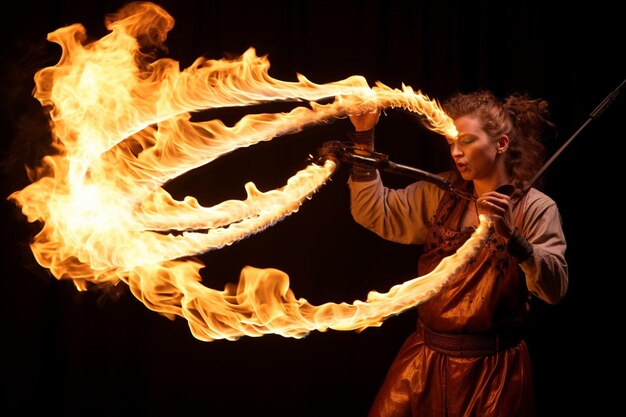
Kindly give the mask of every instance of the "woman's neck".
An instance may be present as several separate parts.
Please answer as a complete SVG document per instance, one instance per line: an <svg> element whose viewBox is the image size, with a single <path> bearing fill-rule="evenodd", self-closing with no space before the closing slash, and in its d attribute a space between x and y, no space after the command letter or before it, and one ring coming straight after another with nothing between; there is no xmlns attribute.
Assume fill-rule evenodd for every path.
<svg viewBox="0 0 626 417"><path fill-rule="evenodd" d="M494 176L486 179L474 179L473 182L475 193L478 197L487 192L496 190L499 187L505 184L510 184L510 179L506 174Z"/></svg>

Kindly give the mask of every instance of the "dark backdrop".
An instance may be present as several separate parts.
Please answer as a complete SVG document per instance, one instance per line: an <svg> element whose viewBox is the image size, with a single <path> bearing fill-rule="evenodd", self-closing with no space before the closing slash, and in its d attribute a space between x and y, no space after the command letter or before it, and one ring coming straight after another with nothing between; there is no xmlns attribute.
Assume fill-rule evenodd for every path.
<svg viewBox="0 0 626 417"><path fill-rule="evenodd" d="M40 411L66 416L173 415L240 416L253 414L280 416L364 416L397 350L414 325L414 309L389 319L380 327L359 332L315 331L301 340L272 335L229 341L202 342L192 336L184 319L169 320L147 309L127 292L116 301L94 292L76 292L71 282L58 281L35 263L26 244L36 227L25 222L15 207L3 202L2 318L2 416L24 415ZM158 1L177 21L168 39L169 56L185 67L202 55L212 58L239 55L251 46L270 57L272 77L292 81L298 71L319 84L359 74L397 89L404 83L440 99L454 92L488 88L501 95L519 91L549 100L560 133L546 143L553 153L586 121L591 111L626 77L622 56L624 47L623 16L610 1L558 6L546 1L513 2L417 1L188 1ZM536 302L528 340L534 363L539 416L606 415L621 403L607 375L618 369L620 348L614 333L621 327L621 260L618 253L621 224L616 203L621 191L620 168L623 162L625 98L621 95L605 113L588 125L546 172L544 190L559 203L569 244L570 288L565 301L553 306ZM271 228L227 248L202 255L207 266L203 284L218 289L237 280L242 266L275 267L289 274L295 295L316 304L364 299L371 288L382 291L413 276L421 248L387 243L355 224L348 213L347 168L343 165L326 185L296 213ZM4 9L2 31L2 106L3 196L28 184L23 166L44 156L48 134L39 103L31 97L34 71L57 62L59 49L45 40L47 33L71 23L83 23L93 39L105 35L104 15L118 10L123 1L50 1L40 4L25 0ZM243 183L253 180L262 191L277 187L306 164L306 157L326 140L342 138L349 126L345 119L240 151L167 184L167 189L177 198L195 194L206 206L228 198L243 198ZM391 155L395 161L434 171L447 167L446 146L410 115L390 110L377 128L378 149ZM409 180L386 175L389 185L402 185Z"/></svg>

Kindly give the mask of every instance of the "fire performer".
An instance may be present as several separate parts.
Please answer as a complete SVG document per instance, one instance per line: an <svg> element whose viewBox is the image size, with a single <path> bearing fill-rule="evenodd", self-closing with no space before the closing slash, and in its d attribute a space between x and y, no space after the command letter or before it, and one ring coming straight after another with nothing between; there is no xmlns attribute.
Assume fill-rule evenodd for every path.
<svg viewBox="0 0 626 417"><path fill-rule="evenodd" d="M549 304L558 303L566 293L568 285L568 269L565 257L566 245L559 210L554 200L532 186L531 178L541 166L544 147L540 140L545 128L554 126L548 119L548 102L515 93L503 100L486 90L467 94L456 94L443 103L444 109L454 120L459 136L449 140L450 151L457 170L440 174L473 198L464 199L462 193L449 193L425 181L418 181L400 190L384 187L377 169L354 164L349 182L352 215L358 223L386 239L400 243L425 245L418 263L419 275L427 274L445 257L455 252L470 235L479 222L479 215L487 215L492 221L491 235L472 261L436 295L419 305L416 331L409 335L392 364L370 410L370 417L390 416L509 417L534 415L531 363L523 332L527 323L532 295ZM379 110L371 113L350 116L355 131L350 134L356 149L374 151L374 128L379 120Z"/></svg>

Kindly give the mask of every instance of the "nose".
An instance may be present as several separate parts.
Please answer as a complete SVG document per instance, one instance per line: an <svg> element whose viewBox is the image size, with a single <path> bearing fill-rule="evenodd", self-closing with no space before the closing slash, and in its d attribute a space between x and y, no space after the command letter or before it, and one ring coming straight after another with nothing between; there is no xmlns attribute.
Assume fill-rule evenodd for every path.
<svg viewBox="0 0 626 417"><path fill-rule="evenodd" d="M458 141L455 141L450 144L450 148L451 156L454 158L459 157L463 155L460 144L459 145Z"/></svg>

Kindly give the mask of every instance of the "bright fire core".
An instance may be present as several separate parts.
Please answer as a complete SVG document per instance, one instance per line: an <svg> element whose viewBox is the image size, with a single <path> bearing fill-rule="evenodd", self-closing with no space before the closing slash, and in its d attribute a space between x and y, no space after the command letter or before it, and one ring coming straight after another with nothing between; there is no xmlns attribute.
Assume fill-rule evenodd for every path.
<svg viewBox="0 0 626 417"><path fill-rule="evenodd" d="M422 115L427 127L447 137L456 137L455 126L435 101L403 84L401 91L378 83L372 87L359 75L328 84L314 84L300 74L296 83L277 80L268 75L269 61L250 49L236 59L209 60L201 57L182 72L174 59L155 59L141 51L162 44L175 21L167 12L152 3L133 3L106 20L109 35L87 44L85 27L77 23L51 32L47 39L60 45L63 51L59 64L38 71L34 96L48 109L56 152L45 157L37 168L29 171L33 183L10 196L30 222L39 222L43 227L30 245L37 261L59 279L71 279L81 291L91 285L128 285L134 296L148 308L170 318L184 317L196 339L207 341L273 334L299 338L314 330L360 330L373 326L430 298L471 257L487 235L488 222L483 218L477 231L457 253L445 259L433 272L393 287L386 293L370 292L365 301L314 306L291 292L287 275L280 270L244 267L238 283L221 291L203 286L199 272L205 265L190 257L229 245L261 231L293 213L327 181L337 166L330 159L322 165L312 164L292 176L282 188L261 193L253 183L246 184L247 199L225 201L212 207L202 207L193 196L178 202L163 189L165 183L237 149L293 133L324 122L380 108L401 108ZM251 105L286 100L301 103L288 113L248 114L230 128L219 120L191 122L191 112L214 108ZM318 102L333 98L327 105Z"/></svg>

